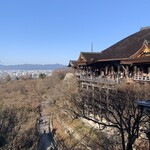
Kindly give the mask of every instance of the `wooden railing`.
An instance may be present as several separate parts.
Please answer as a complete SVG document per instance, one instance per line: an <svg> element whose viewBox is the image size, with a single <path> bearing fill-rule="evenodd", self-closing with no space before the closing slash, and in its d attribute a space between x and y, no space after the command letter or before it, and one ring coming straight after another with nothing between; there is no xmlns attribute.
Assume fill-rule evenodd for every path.
<svg viewBox="0 0 150 150"><path fill-rule="evenodd" d="M150 76L141 76L138 75L134 76L133 80L135 81L139 81L150 82Z"/></svg>
<svg viewBox="0 0 150 150"><path fill-rule="evenodd" d="M150 82L150 76L142 76L136 75L132 77L128 78L130 77L126 78L120 78L122 77L113 78L106 76L101 77L103 76L87 76L85 73L85 75L79 72L75 72L75 74L78 78L80 81L90 82L95 83L99 83L114 84L121 83L123 81L129 82L134 81L139 82L143 81L144 82Z"/></svg>
<svg viewBox="0 0 150 150"><path fill-rule="evenodd" d="M75 72L76 77L77 76L81 76L81 73L79 72Z"/></svg>
<svg viewBox="0 0 150 150"><path fill-rule="evenodd" d="M80 76L80 79L78 80L83 81L97 83L102 83L111 84L115 84L120 82L118 78L114 79L110 78L107 78L103 77L105 78L101 77L90 77L84 76Z"/></svg>

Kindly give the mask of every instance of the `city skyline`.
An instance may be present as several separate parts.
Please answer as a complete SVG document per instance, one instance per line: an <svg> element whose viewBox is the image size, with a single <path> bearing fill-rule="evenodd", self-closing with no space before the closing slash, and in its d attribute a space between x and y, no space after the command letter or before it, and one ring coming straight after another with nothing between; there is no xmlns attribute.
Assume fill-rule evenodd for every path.
<svg viewBox="0 0 150 150"><path fill-rule="evenodd" d="M113 1L105 0L107 1L91 0L62 0L46 0L42 1L38 0L26 0L21 1L17 0L8 0L0 2L0 64L6 65L29 64L54 64L58 63L60 64L67 65L70 59L75 60L78 58L80 51L91 52L91 43L93 43L93 52L99 52L105 49L126 37L134 33L139 31L141 27L149 26L150 24L147 14L149 14L149 6L150 2L147 0L139 1L131 0L121 1L117 0Z"/></svg>

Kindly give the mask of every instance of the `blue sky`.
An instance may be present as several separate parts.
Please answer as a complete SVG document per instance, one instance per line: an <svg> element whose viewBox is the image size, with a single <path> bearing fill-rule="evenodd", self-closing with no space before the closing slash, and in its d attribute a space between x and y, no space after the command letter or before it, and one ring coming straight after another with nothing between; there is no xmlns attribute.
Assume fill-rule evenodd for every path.
<svg viewBox="0 0 150 150"><path fill-rule="evenodd" d="M91 51L91 43L93 42L95 52L100 51L108 47L129 35L139 31L142 26L150 26L149 12L150 0L78 0L0 0L0 63L5 65L16 64L51 64L58 63L67 65L70 59L77 59L79 55L80 51Z"/></svg>

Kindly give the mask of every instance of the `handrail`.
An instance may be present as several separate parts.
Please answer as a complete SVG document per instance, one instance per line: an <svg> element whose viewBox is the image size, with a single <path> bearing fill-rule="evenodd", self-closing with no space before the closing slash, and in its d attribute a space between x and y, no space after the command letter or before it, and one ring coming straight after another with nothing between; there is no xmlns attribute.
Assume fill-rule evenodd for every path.
<svg viewBox="0 0 150 150"><path fill-rule="evenodd" d="M92 77L80 76L80 79L78 80L82 81L86 81L89 82L87 81L91 82L104 83L119 83L119 79L118 78L114 79L108 78L96 77Z"/></svg>
<svg viewBox="0 0 150 150"><path fill-rule="evenodd" d="M150 76L141 76L137 75L135 76L134 76L133 80L138 81L150 81Z"/></svg>
<svg viewBox="0 0 150 150"><path fill-rule="evenodd" d="M94 82L97 83L107 83L105 82L110 83L119 83L123 80L122 79L118 77L116 78L112 78L105 76L101 77L103 76L95 77L97 76L87 76L85 73L85 75L79 72L75 72L75 75L78 76L80 81ZM144 76L136 75L130 78L131 79L133 80L131 81L140 81L138 82L142 81L146 82L150 82L150 76Z"/></svg>

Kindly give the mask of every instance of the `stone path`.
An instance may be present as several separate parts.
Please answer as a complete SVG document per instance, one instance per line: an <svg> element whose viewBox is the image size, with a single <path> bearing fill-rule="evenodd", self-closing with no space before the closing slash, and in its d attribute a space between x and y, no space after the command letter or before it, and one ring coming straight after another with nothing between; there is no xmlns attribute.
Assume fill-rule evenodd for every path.
<svg viewBox="0 0 150 150"><path fill-rule="evenodd" d="M47 101L42 101L41 104L41 110L40 115L37 121L37 128L39 135L39 139L38 150L57 150L56 144L54 139L54 135L53 133L50 125L51 121L50 115L47 115L45 112L46 107L50 107L49 106Z"/></svg>

